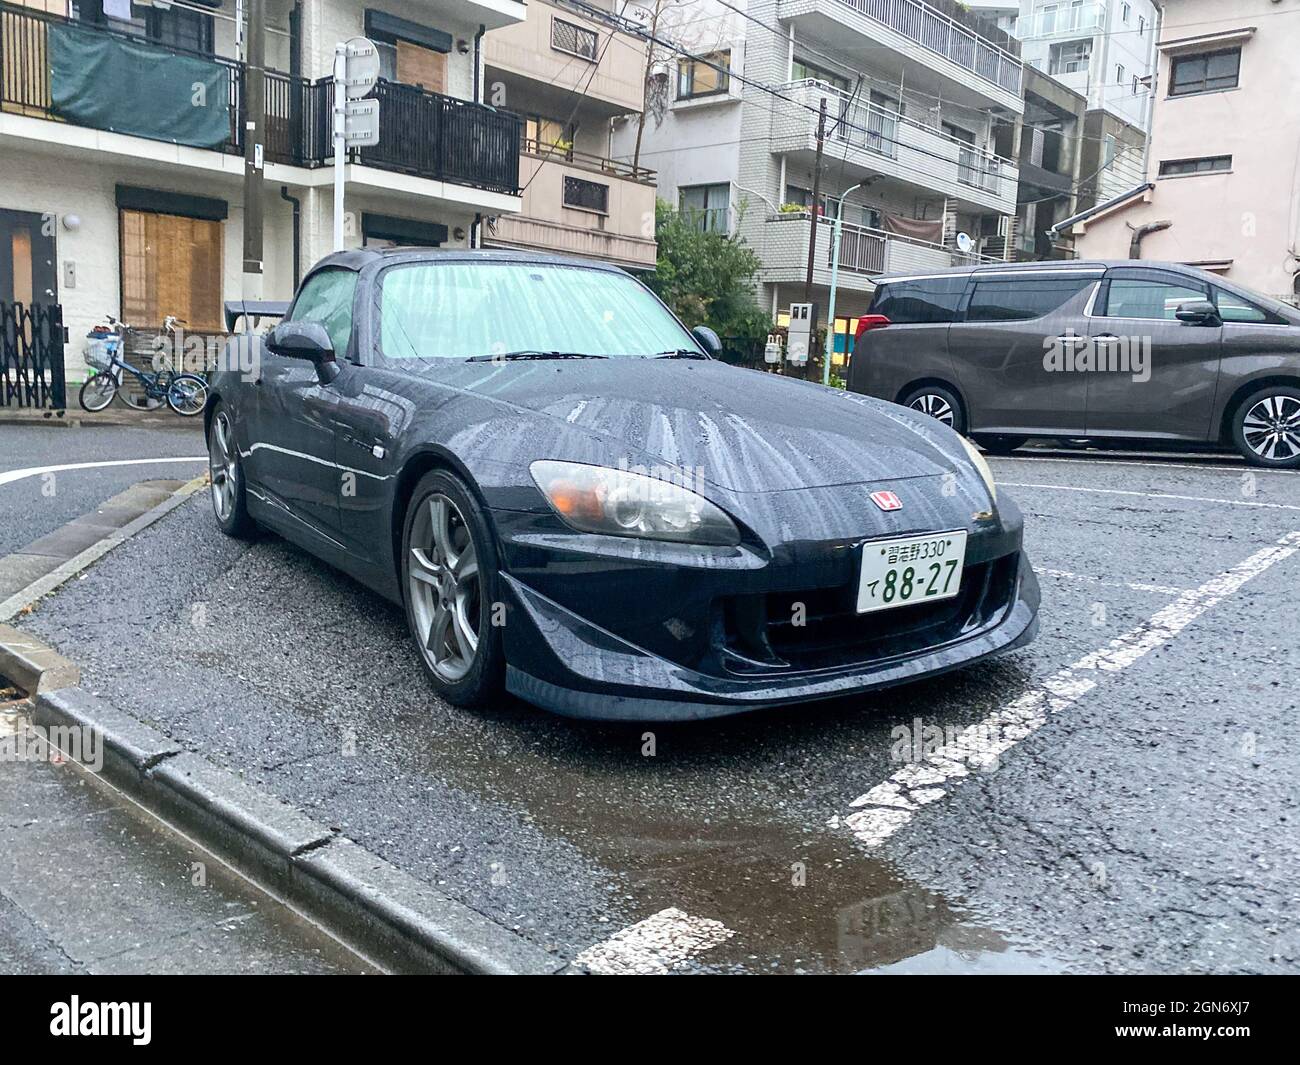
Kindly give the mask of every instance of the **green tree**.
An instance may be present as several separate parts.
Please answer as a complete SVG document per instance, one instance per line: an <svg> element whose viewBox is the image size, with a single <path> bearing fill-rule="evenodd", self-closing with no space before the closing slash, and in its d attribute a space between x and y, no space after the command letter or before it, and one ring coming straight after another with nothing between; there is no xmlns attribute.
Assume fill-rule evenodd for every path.
<svg viewBox="0 0 1300 1065"><path fill-rule="evenodd" d="M656 202L657 263L654 273L645 278L647 284L688 326L707 325L714 329L729 347L745 350L762 340L772 328L771 317L756 304L752 284L761 262L753 250L739 238L722 233L701 231L690 217L679 212L662 199Z"/></svg>

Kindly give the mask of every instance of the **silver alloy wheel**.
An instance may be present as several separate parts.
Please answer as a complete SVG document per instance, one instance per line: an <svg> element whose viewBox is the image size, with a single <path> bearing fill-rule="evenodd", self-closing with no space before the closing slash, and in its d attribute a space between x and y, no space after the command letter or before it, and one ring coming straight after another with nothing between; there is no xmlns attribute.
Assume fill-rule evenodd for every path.
<svg viewBox="0 0 1300 1065"><path fill-rule="evenodd" d="M953 407L941 396L931 393L922 393L914 398L908 406L913 409L930 416L951 427L955 422L955 413Z"/></svg>
<svg viewBox="0 0 1300 1065"><path fill-rule="evenodd" d="M452 683L462 680L473 666L477 650L481 584L477 556L470 530L458 506L448 496L435 493L422 502L414 519L409 542L408 587L415 627L425 659L440 678Z"/></svg>
<svg viewBox="0 0 1300 1065"><path fill-rule="evenodd" d="M1256 455L1269 460L1288 460L1300 455L1300 399L1287 395L1272 395L1261 399L1252 406L1243 419L1242 435L1246 443Z"/></svg>
<svg viewBox="0 0 1300 1065"><path fill-rule="evenodd" d="M211 491L215 512L220 521L227 522L233 514L236 500L238 468L232 429L228 414L223 410L218 412L212 423L209 444L209 453L211 477Z"/></svg>

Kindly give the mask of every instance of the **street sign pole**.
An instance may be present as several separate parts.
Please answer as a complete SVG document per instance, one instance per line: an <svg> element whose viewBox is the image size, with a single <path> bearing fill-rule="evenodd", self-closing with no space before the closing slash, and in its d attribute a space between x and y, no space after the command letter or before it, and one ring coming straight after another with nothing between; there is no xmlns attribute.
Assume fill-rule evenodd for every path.
<svg viewBox="0 0 1300 1065"><path fill-rule="evenodd" d="M334 165L333 250L340 251L344 249L344 184L346 148L346 43L336 44L334 64L333 137Z"/></svg>
<svg viewBox="0 0 1300 1065"><path fill-rule="evenodd" d="M827 335L824 349L823 372L823 385L830 386L830 370L835 340L835 315L844 205L847 195L861 187L861 182L843 191L839 199L832 235L832 258ZM847 358L848 334L846 330L846 356Z"/></svg>
<svg viewBox="0 0 1300 1065"><path fill-rule="evenodd" d="M345 164L349 146L367 146L379 143L379 101L362 99L373 87L379 74L379 56L374 44L364 37L357 37L336 45L333 74L334 87L333 116L334 186L333 245L335 251L343 250L345 245L344 219Z"/></svg>

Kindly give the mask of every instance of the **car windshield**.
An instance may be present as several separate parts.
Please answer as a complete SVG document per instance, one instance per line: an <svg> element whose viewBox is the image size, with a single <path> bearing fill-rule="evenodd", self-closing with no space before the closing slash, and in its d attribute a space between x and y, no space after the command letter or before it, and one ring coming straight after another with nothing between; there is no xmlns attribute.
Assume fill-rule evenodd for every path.
<svg viewBox="0 0 1300 1065"><path fill-rule="evenodd" d="M482 260L478 261L419 262L394 266L383 273L378 295L381 354L388 359L481 358L507 354L648 357L681 349L698 351L698 344L652 293L627 274L556 264Z"/></svg>

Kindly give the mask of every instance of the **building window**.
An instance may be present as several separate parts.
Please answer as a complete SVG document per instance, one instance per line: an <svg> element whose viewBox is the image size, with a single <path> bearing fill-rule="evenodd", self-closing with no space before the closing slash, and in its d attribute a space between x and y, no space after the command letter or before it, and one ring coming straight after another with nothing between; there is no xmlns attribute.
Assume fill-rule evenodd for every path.
<svg viewBox="0 0 1300 1065"><path fill-rule="evenodd" d="M729 231L729 213L730 185L726 183L683 187L679 189L679 209L698 231L725 233Z"/></svg>
<svg viewBox="0 0 1300 1065"><path fill-rule="evenodd" d="M1138 94L1139 90L1139 79L1137 75L1132 76L1132 94L1134 95Z"/></svg>
<svg viewBox="0 0 1300 1065"><path fill-rule="evenodd" d="M1118 64L1116 68L1116 82L1117 86L1123 83L1125 75L1125 68L1123 64Z"/></svg>
<svg viewBox="0 0 1300 1065"><path fill-rule="evenodd" d="M529 154L552 155L560 154L568 159L572 159L573 143L575 130L573 126L566 126L561 121L538 115L527 115L521 128L524 140L522 151Z"/></svg>
<svg viewBox="0 0 1300 1065"><path fill-rule="evenodd" d="M1131 5L1128 3L1123 3L1121 8L1122 14L1122 20L1125 25L1129 22L1131 13Z"/></svg>
<svg viewBox="0 0 1300 1065"><path fill-rule="evenodd" d="M558 18L553 18L551 28L551 43L553 48L595 62L598 57L598 34L594 31Z"/></svg>
<svg viewBox="0 0 1300 1065"><path fill-rule="evenodd" d="M1230 171L1232 163L1231 155L1204 158L1162 161L1159 170L1159 176L1164 177L1189 175Z"/></svg>
<svg viewBox="0 0 1300 1065"><path fill-rule="evenodd" d="M191 9L174 7L156 8L137 3L130 19L122 19L106 12L103 0L73 0L69 7L70 17L75 21L103 27L145 39L154 43L209 55L213 53L213 17Z"/></svg>
<svg viewBox="0 0 1300 1065"><path fill-rule="evenodd" d="M609 185L565 175L563 186L563 201L565 206L606 214L608 213Z"/></svg>
<svg viewBox="0 0 1300 1065"><path fill-rule="evenodd" d="M218 221L121 208L121 229L122 320L143 328L157 326L169 315L174 315L195 331L219 331L223 328L222 309L222 224Z"/></svg>
<svg viewBox="0 0 1300 1065"><path fill-rule="evenodd" d="M1172 62L1170 97L1236 88L1239 82L1240 58L1240 47L1208 53L1175 57Z"/></svg>
<svg viewBox="0 0 1300 1065"><path fill-rule="evenodd" d="M1144 17L1139 17L1138 24L1138 30L1140 38L1145 35L1146 21Z"/></svg>
<svg viewBox="0 0 1300 1065"><path fill-rule="evenodd" d="M796 56L792 66L792 80L816 80L832 86L843 92L851 91L849 79Z"/></svg>
<svg viewBox="0 0 1300 1065"><path fill-rule="evenodd" d="M677 99L682 100L723 94L729 91L730 49L714 52L697 58L681 59L678 65L678 84Z"/></svg>
<svg viewBox="0 0 1300 1065"><path fill-rule="evenodd" d="M1090 66L1092 47L1091 39L1055 44L1051 46L1049 64L1049 74L1056 75L1086 72Z"/></svg>

